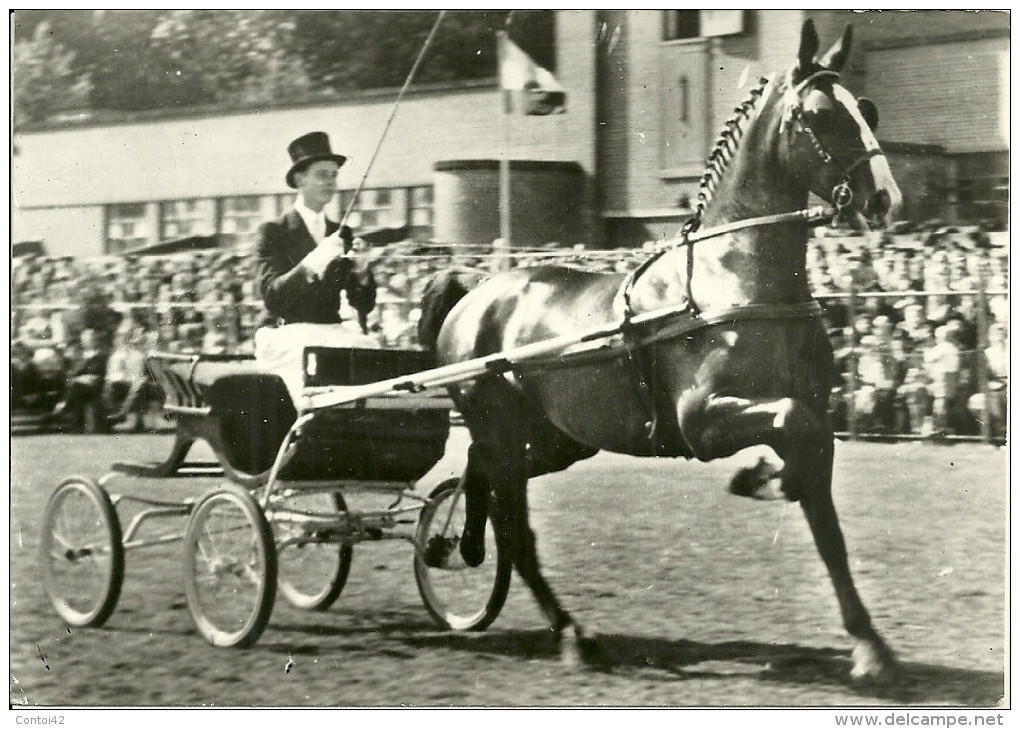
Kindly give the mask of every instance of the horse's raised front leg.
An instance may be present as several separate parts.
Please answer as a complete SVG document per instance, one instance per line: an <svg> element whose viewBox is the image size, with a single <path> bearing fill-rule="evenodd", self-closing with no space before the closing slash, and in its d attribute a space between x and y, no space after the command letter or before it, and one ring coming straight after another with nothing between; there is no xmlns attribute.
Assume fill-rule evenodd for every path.
<svg viewBox="0 0 1020 729"><path fill-rule="evenodd" d="M772 447L784 462L781 474L781 490L790 498L799 500L812 532L816 546L833 582L846 629L858 642L855 648L852 675L856 678L881 678L895 669L893 653L873 628L870 617L855 588L849 567L845 543L832 499L833 434L825 416L790 398L770 399L748 399L729 397L707 396L680 402L680 428L698 459L705 460L729 456L746 447L762 444Z"/></svg>

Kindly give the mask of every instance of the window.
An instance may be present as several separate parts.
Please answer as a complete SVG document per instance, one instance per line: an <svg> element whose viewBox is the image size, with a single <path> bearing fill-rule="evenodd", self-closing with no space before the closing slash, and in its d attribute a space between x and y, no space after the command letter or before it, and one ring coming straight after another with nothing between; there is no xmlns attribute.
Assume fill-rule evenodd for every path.
<svg viewBox="0 0 1020 729"><path fill-rule="evenodd" d="M1009 176L979 176L977 177L965 177L958 180L957 195L958 215L962 221L971 224L980 224L992 230L1005 230L1007 226L1009 201Z"/></svg>
<svg viewBox="0 0 1020 729"><path fill-rule="evenodd" d="M661 46L660 107L659 164L661 174L670 177L689 177L701 174L709 143L708 131L711 127L709 106L707 102L711 80L707 68L704 45L695 43L671 43Z"/></svg>
<svg viewBox="0 0 1020 729"><path fill-rule="evenodd" d="M214 234L213 217L214 208L212 201L193 199L161 202L161 240L171 240L193 236L207 236Z"/></svg>
<svg viewBox="0 0 1020 729"><path fill-rule="evenodd" d="M222 200L220 224L220 230L221 238L226 245L240 246L253 242L256 233L259 225L262 221L262 214L260 200L257 196L245 196L243 197L229 198Z"/></svg>
<svg viewBox="0 0 1020 729"><path fill-rule="evenodd" d="M433 223L433 188L429 186L427 187L418 187L410 189L410 209L409 213L410 221L410 225L414 227L431 227Z"/></svg>
<svg viewBox="0 0 1020 729"><path fill-rule="evenodd" d="M956 157L957 177L955 186L956 210L959 221L968 224L980 224L992 230L1005 230L1008 224L1009 202L1009 170L1008 153L967 153Z"/></svg>
<svg viewBox="0 0 1020 729"><path fill-rule="evenodd" d="M107 253L118 253L146 245L149 241L149 227L146 214L146 203L131 203L129 204L116 204L107 206L106 229Z"/></svg>
<svg viewBox="0 0 1020 729"><path fill-rule="evenodd" d="M744 10L671 10L664 12L663 40L669 41L740 34L744 31Z"/></svg>
<svg viewBox="0 0 1020 729"><path fill-rule="evenodd" d="M674 40L700 37L699 10L667 10L665 14L664 40Z"/></svg>
<svg viewBox="0 0 1020 729"><path fill-rule="evenodd" d="M392 226L393 198L392 191L388 189L371 189L362 191L356 204L348 219L348 224L355 229L368 229ZM344 197L345 206L350 198L348 193Z"/></svg>

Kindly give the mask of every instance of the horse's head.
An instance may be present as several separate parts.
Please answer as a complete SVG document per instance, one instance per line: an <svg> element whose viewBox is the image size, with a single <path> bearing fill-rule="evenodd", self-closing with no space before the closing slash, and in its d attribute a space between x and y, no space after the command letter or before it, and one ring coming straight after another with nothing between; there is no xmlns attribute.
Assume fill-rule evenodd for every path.
<svg viewBox="0 0 1020 729"><path fill-rule="evenodd" d="M810 191L830 202L837 210L837 217L858 226L865 221L869 227L883 227L892 220L902 201L901 193L892 176L888 163L873 133L878 123L878 113L874 104L866 98L856 99L841 83L839 73L849 56L852 34L851 26L847 27L841 39L821 59L816 60L819 42L813 22L808 19L803 25L797 63L787 76L784 89L781 158L791 176L805 183Z"/></svg>

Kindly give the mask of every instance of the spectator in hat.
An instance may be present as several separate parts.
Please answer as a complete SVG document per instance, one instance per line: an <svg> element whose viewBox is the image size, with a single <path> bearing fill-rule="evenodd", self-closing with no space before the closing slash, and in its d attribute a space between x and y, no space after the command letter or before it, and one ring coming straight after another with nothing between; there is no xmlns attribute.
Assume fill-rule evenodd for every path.
<svg viewBox="0 0 1020 729"><path fill-rule="evenodd" d="M270 314L287 323L338 324L340 320L341 291L346 291L348 303L360 314L366 316L375 306L376 284L366 261L351 255L354 240L350 230L327 218L324 209L336 193L337 174L347 158L332 152L327 134L314 131L295 140L287 147L292 163L285 177L288 186L299 191L294 208L277 220L264 224L259 231L256 258L256 287Z"/></svg>

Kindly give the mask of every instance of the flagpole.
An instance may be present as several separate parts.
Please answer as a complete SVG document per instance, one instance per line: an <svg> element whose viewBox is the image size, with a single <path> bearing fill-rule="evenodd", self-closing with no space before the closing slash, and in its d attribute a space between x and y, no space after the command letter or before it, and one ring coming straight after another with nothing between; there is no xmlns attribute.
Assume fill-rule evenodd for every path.
<svg viewBox="0 0 1020 729"><path fill-rule="evenodd" d="M503 148L500 160L499 171L499 197L500 233L504 246L509 248L511 244L511 203L510 166L507 121L503 121Z"/></svg>
<svg viewBox="0 0 1020 729"><path fill-rule="evenodd" d="M499 167L499 204L500 236L506 249L511 247L511 217L510 152L510 134L509 121L513 114L513 109L506 106L507 100L503 97L502 103L501 144ZM506 36L502 34L499 39L500 45L500 57L501 67L504 60L503 56L506 51L504 44ZM505 97L506 91L501 88L501 96Z"/></svg>

